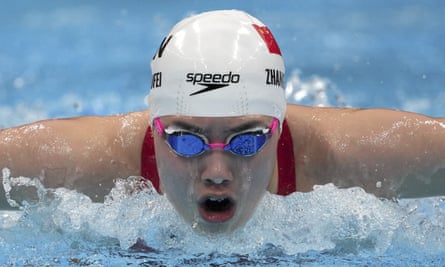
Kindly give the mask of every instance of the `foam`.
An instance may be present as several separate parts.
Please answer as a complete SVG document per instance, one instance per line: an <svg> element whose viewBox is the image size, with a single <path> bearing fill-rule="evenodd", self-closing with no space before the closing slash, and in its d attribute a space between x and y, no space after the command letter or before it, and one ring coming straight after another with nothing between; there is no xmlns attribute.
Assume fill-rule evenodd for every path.
<svg viewBox="0 0 445 267"><path fill-rule="evenodd" d="M22 203L22 212L1 212L0 234L0 254L10 260L14 257L30 259L39 255L47 255L52 258L66 259L68 250L91 260L94 251L101 251L104 258L110 257L109 253L115 250L130 254L134 244L143 239L143 251L156 251L158 259L168 258L171 254L182 255L182 260L188 257L196 260L197 255L222 255L225 260L232 254L261 258L266 255L288 259L297 255L309 255L315 251L328 251L333 255L347 255L351 253L368 257L410 251L430 256L445 251L445 198L434 198L394 201L379 199L359 188L339 189L331 184L315 187L311 193L295 193L287 197L267 194L246 226L229 235L222 234L209 236L195 233L176 213L164 196L159 195L151 187L141 190L141 177L131 177L127 179L118 179L115 186L103 203L95 203L81 193L63 188L40 190L38 203ZM32 180L9 178L8 183L40 187Z"/></svg>

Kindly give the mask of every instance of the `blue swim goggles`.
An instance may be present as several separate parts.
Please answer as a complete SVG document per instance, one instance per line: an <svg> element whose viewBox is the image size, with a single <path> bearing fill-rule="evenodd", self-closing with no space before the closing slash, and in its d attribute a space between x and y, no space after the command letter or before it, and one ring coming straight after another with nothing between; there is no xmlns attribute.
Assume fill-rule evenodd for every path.
<svg viewBox="0 0 445 267"><path fill-rule="evenodd" d="M157 132L159 135L164 137L166 142L177 155L185 157L194 157L215 148L221 148L227 151L229 151L236 155L245 156L252 156L259 152L264 146L267 140L275 133L279 123L278 119L274 118L269 128L266 128L252 131L244 132L229 137L227 143L207 143L204 137L194 133L183 130L166 130L159 118L155 118L153 122Z"/></svg>

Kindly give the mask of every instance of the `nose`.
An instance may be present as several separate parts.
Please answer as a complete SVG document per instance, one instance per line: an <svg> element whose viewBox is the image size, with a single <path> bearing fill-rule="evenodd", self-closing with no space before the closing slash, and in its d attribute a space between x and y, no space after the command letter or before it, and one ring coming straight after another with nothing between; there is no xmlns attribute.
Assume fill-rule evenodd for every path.
<svg viewBox="0 0 445 267"><path fill-rule="evenodd" d="M203 167L201 175L203 181L208 185L217 185L215 186L225 185L229 184L233 179L233 175L230 166L230 160L228 155L225 155L226 152L222 151L210 151L206 157L203 161Z"/></svg>
<svg viewBox="0 0 445 267"><path fill-rule="evenodd" d="M206 178L205 179L205 184L212 186L213 185L218 186L227 185L230 181L231 180L224 177L208 177Z"/></svg>

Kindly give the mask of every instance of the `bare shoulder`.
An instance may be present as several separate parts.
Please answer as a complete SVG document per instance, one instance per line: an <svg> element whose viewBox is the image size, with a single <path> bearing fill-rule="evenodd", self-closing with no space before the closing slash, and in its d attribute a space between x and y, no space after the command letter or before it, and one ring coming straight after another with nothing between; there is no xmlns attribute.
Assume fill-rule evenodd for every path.
<svg viewBox="0 0 445 267"><path fill-rule="evenodd" d="M293 149L295 157L295 162L297 190L305 192L311 191L315 184L324 184L330 182L330 178L326 174L324 166L328 166L328 160L330 156L332 144L332 140L328 135L330 122L341 116L341 110L337 109L331 109L294 105L290 104L287 106L286 119L287 123L291 132L293 143ZM343 112L350 112L346 110Z"/></svg>
<svg viewBox="0 0 445 267"><path fill-rule="evenodd" d="M140 161L142 144L149 124L149 115L148 111L137 111L139 112L134 112L123 115L117 116L116 127L115 129L111 129L112 133L117 135L114 140L121 146L123 150L130 154L131 162L137 163L137 171L139 175L140 166L139 165Z"/></svg>
<svg viewBox="0 0 445 267"><path fill-rule="evenodd" d="M148 126L148 111L139 111L125 114L121 114L109 116L87 116L64 119L53 119L22 126L15 130L25 134L34 133L37 139L39 135L43 138L49 140L63 139L75 147L82 147L88 144L93 147L102 145L111 149L122 150L127 149L131 152L140 146ZM45 143L42 139L39 143Z"/></svg>
<svg viewBox="0 0 445 267"><path fill-rule="evenodd" d="M287 106L286 119L294 140L294 144L301 146L313 146L312 140L316 139L317 143L333 130L332 128L338 126L340 122L346 115L355 111L354 109L326 108L303 106L290 104Z"/></svg>
<svg viewBox="0 0 445 267"><path fill-rule="evenodd" d="M145 128L148 126L148 111L138 111L124 114L120 114L109 116L87 116L63 119L57 119L44 121L40 122L46 124L47 126L54 127L61 129L65 129L72 130L77 127L94 129L101 130L105 132L109 131L114 132L120 129L121 131L130 130L135 130ZM87 135L92 134L90 133L86 133ZM23 127L27 127L26 125Z"/></svg>
<svg viewBox="0 0 445 267"><path fill-rule="evenodd" d="M435 128L445 128L444 124L445 118L435 118L416 113L389 109L369 109L347 108L310 107L294 105L288 105L287 119L292 130L296 135L300 134L317 134L326 138L337 139L346 135L350 138L355 137L367 136L377 132L388 130L399 131L412 131L413 129L432 130ZM435 127L421 127L419 126L437 126Z"/></svg>
<svg viewBox="0 0 445 267"><path fill-rule="evenodd" d="M422 188L424 196L437 194L436 189L424 183L422 179L429 181L435 177L443 177L445 150L443 139L445 135L445 124L443 118L435 118L415 113L396 110L384 109L323 108L289 105L286 116L292 135L294 143L294 153L296 157L297 180L300 184L299 190L308 191L316 184L323 184L332 182L340 187L359 186L370 192L383 196L401 195L406 196L419 196L418 188ZM421 181L422 187L409 185L416 181ZM386 186L376 187L376 184L386 184ZM442 185L445 180L441 179Z"/></svg>
<svg viewBox="0 0 445 267"><path fill-rule="evenodd" d="M141 148L149 122L149 118L148 111L139 111L129 113L110 116L86 117L82 117L62 122L55 122L59 128L63 128L63 124L70 124L64 128L72 130L77 129L80 135L77 139L83 146L87 143L94 144L99 148L98 153L107 154L121 162L126 162L127 168L122 168L122 170L128 169L130 172L121 175L139 175L140 165Z"/></svg>
<svg viewBox="0 0 445 267"><path fill-rule="evenodd" d="M113 178L123 178L134 175L140 175L141 146L149 123L148 111L141 111L126 114L107 116L88 116L66 119L53 119L41 121L0 131L0 169L5 167L11 170L11 176L40 177L47 187L61 187L74 188L93 196L100 196L106 194L113 185Z"/></svg>

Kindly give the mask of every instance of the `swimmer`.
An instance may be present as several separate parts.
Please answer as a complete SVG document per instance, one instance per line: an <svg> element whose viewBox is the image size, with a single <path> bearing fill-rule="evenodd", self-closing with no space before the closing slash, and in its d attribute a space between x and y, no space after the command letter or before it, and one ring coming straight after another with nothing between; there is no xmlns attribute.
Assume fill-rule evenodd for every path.
<svg viewBox="0 0 445 267"><path fill-rule="evenodd" d="M285 69L280 49L268 27L254 17L241 11L209 11L180 21L162 41L151 62L152 78L150 93L147 99L149 110L114 116L46 120L0 131L0 167L9 169L12 177L38 177L47 188L65 187L85 193L95 201L101 201L113 186L113 179L140 176L151 182L158 192L165 195L185 221L199 231L211 233L230 233L247 222L266 191L284 196L297 191L310 192L314 185L332 183L339 187L360 187L370 193L383 197L421 197L445 194L445 119L429 117L413 113L383 109L321 108L286 104L284 90ZM3 209L7 205L3 196Z"/></svg>

